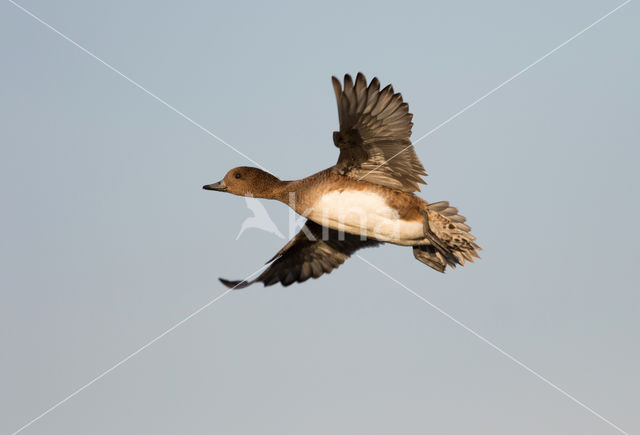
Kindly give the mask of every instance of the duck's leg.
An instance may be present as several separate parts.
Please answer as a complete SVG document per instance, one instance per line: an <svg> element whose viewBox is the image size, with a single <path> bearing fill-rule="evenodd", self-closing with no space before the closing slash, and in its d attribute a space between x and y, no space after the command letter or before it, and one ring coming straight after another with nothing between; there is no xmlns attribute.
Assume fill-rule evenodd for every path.
<svg viewBox="0 0 640 435"><path fill-rule="evenodd" d="M479 258L477 252L480 248L475 242L475 237L468 232L472 229L465 224L466 218L458 214L457 208L450 206L448 202L443 201L426 205L423 210L425 239L427 247L420 245L413 251L416 258L436 269L442 271L448 265L454 267L458 264L463 266L466 261L473 262L473 257Z"/></svg>
<svg viewBox="0 0 640 435"><path fill-rule="evenodd" d="M413 251L414 257L423 263L440 272L444 272L448 264L454 268L458 262L455 256L451 252L444 241L437 237L431 229L429 223L428 210L422 212L424 220L424 229L425 243L413 246Z"/></svg>

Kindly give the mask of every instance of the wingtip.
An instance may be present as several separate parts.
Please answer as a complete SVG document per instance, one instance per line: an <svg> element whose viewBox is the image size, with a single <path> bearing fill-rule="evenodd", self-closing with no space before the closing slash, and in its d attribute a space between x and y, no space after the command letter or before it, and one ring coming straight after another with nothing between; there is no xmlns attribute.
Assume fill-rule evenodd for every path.
<svg viewBox="0 0 640 435"><path fill-rule="evenodd" d="M334 91L338 100L338 102L340 101L340 97L342 93L342 85L340 81L334 76L331 77L331 78Z"/></svg>
<svg viewBox="0 0 640 435"><path fill-rule="evenodd" d="M232 289L237 290L245 288L251 284L253 282L250 282L242 280L227 280L223 278L219 278L219 281L228 288Z"/></svg>
<svg viewBox="0 0 640 435"><path fill-rule="evenodd" d="M394 94L394 90L391 84L389 84L383 88L380 92L381 94L388 93L388 94L393 95Z"/></svg>
<svg viewBox="0 0 640 435"><path fill-rule="evenodd" d="M350 74L346 73L344 77L344 87L345 89L349 88L353 88L354 84L353 85L353 80Z"/></svg>
<svg viewBox="0 0 640 435"><path fill-rule="evenodd" d="M376 91L379 90L380 86L380 82L378 78L379 77L374 77L371 81L369 85L369 88Z"/></svg>

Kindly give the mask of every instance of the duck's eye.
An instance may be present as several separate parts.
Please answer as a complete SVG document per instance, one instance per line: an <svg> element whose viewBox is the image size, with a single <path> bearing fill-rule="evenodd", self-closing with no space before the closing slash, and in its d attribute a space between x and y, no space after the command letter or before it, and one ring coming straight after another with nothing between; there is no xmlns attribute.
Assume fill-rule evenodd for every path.
<svg viewBox="0 0 640 435"><path fill-rule="evenodd" d="M241 174L239 173L235 173L234 177L237 179L241 178Z"/></svg>

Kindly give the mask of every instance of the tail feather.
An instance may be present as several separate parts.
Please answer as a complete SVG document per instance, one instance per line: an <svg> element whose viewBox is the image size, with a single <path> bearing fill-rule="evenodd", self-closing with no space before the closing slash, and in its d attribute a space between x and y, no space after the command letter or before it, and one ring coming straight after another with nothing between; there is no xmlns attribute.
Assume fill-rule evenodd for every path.
<svg viewBox="0 0 640 435"><path fill-rule="evenodd" d="M419 245L413 247L413 252L416 259L441 272L445 270L447 265L454 268L458 265L464 266L465 261L473 262L473 257L480 258L477 251L481 249L475 242L476 238L468 232L472 229L465 224L466 218L458 214L458 209L449 205L446 201L426 205L424 210L425 220L424 226L427 243Z"/></svg>

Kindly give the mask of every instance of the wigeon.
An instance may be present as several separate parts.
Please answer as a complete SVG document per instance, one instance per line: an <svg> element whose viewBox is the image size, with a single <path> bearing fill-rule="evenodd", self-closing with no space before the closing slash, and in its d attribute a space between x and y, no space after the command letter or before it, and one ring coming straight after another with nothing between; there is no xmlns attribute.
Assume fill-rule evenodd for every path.
<svg viewBox="0 0 640 435"><path fill-rule="evenodd" d="M258 168L238 167L230 170L220 182L205 185L204 189L275 200L285 203L308 220L301 229L269 262L269 266L255 279L248 281L231 281L220 278L221 282L231 288L243 288L255 282L261 282L266 286L280 282L284 286L318 277L338 267L358 249L389 243L412 247L415 258L434 269L443 273L448 265L453 268L477 257L479 248L464 217L446 201L430 203L415 195L426 174L411 142L412 116L400 93L395 93L390 84L382 90L376 77L368 85L363 74L358 73L354 84L350 75L344 75L344 89L339 80L332 77L338 108L340 130L333 133L333 142L340 151L338 161L334 166L302 179L291 181L284 181Z"/></svg>

